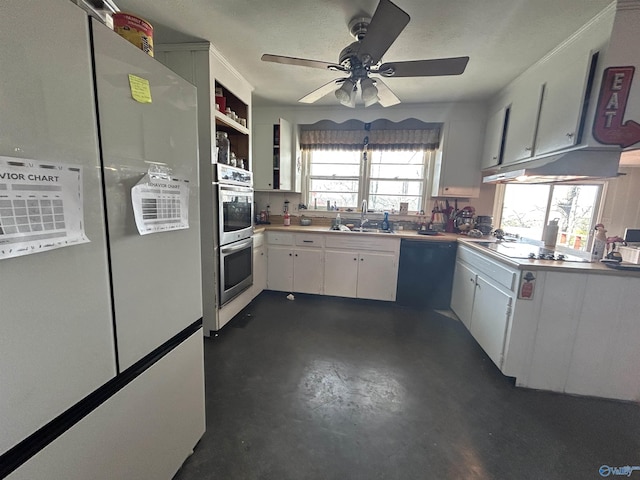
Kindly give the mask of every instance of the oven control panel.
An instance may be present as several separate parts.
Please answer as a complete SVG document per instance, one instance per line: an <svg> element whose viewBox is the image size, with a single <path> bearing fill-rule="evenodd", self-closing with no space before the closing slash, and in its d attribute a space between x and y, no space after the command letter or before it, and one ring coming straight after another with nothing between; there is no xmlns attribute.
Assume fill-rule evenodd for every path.
<svg viewBox="0 0 640 480"><path fill-rule="evenodd" d="M216 180L221 183L251 187L252 185L252 172L239 168L224 164L217 163L217 176Z"/></svg>

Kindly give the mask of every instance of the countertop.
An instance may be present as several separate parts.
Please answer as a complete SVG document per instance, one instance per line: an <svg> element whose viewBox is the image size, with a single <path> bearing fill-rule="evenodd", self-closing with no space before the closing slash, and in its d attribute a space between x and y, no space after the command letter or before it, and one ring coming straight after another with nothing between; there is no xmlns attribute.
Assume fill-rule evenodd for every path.
<svg viewBox="0 0 640 480"><path fill-rule="evenodd" d="M494 237L484 237L476 239L461 235L449 233L440 233L436 235L421 235L413 230L404 230L387 233L374 231L358 233L331 230L325 225L313 225L307 226L293 225L289 226L273 225L258 225L254 227L254 233L260 233L266 231L284 231L310 233L318 233L334 235L346 235L373 236L416 240L428 242L458 242L505 264L521 270L545 270L572 273L591 273L618 276L640 276L640 271L628 271L613 269L600 262L561 262L548 260L528 259L515 259L502 255L477 244L477 242L495 241Z"/></svg>
<svg viewBox="0 0 640 480"><path fill-rule="evenodd" d="M460 235L448 233L440 233L437 235L420 235L414 230L399 230L389 233L374 231L354 233L336 230L330 230L329 226L321 225L313 225L307 226L293 225L289 226L273 225L257 225L254 229L254 233L258 233L262 231L284 231L310 233L321 233L335 235L343 235L374 236L394 238L407 238L425 241L434 241L455 242L459 239ZM478 241L491 241L487 238L482 238Z"/></svg>
<svg viewBox="0 0 640 480"><path fill-rule="evenodd" d="M572 273L592 273L617 276L640 276L640 271L627 271L611 268L600 262L562 262L550 260L526 259L519 259L511 258L488 249L467 239L459 238L458 241L474 250L508 265L523 270L543 270Z"/></svg>

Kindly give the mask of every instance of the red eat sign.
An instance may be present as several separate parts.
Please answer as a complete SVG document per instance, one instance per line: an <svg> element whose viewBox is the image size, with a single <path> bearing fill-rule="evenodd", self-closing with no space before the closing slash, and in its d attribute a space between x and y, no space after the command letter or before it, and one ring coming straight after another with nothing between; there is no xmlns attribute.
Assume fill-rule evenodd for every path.
<svg viewBox="0 0 640 480"><path fill-rule="evenodd" d="M604 72L593 128L593 137L602 144L617 145L626 148L640 141L640 124L630 120L622 124L635 68L631 66L625 67L609 67Z"/></svg>

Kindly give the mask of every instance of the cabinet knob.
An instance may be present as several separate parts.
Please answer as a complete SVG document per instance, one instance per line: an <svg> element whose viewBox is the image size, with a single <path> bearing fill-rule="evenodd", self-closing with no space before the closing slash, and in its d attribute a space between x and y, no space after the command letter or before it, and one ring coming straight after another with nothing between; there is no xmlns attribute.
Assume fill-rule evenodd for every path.
<svg viewBox="0 0 640 480"><path fill-rule="evenodd" d="M532 147L525 147L524 150L528 152L532 151Z"/></svg>
<svg viewBox="0 0 640 480"><path fill-rule="evenodd" d="M474 282L474 279L472 278L469 279L471 280L469 281Z"/></svg>
<svg viewBox="0 0 640 480"><path fill-rule="evenodd" d="M289 256L292 256L292 253L289 253Z"/></svg>
<svg viewBox="0 0 640 480"><path fill-rule="evenodd" d="M265 255L264 254L264 252L261 252L261 256Z"/></svg>
<svg viewBox="0 0 640 480"><path fill-rule="evenodd" d="M297 257L298 255L296 252L295 256Z"/></svg>
<svg viewBox="0 0 640 480"><path fill-rule="evenodd" d="M356 259L355 256L353 260L356 261L357 261L357 257Z"/></svg>
<svg viewBox="0 0 640 480"><path fill-rule="evenodd" d="M570 132L565 135L569 138L572 138L575 134L572 132Z"/></svg>
<svg viewBox="0 0 640 480"><path fill-rule="evenodd" d="M492 160L496 160L499 158L497 156L493 156L492 159Z"/></svg>
<svg viewBox="0 0 640 480"><path fill-rule="evenodd" d="M360 261L364 261L363 257L362 259L361 257Z"/></svg>

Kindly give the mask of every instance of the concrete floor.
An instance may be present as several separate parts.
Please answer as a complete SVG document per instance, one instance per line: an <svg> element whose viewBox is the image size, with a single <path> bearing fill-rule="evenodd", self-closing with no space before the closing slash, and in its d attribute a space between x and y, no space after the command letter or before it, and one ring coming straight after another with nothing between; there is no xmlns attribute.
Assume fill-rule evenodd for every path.
<svg viewBox="0 0 640 480"><path fill-rule="evenodd" d="M598 479L600 466L640 466L640 410L636 404L562 395L514 388L513 380L503 376L460 323L439 314L380 302L297 295L294 301L285 300L285 293L264 292L216 336L205 340L205 367L207 399L207 433L174 479L276 479L367 479Z"/></svg>

